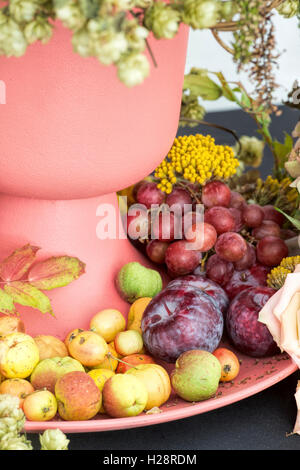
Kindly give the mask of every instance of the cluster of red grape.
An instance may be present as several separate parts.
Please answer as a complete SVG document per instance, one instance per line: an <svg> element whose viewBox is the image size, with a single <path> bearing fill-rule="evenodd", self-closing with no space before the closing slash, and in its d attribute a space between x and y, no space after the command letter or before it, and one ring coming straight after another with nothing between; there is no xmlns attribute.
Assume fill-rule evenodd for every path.
<svg viewBox="0 0 300 470"><path fill-rule="evenodd" d="M241 271L249 269L254 265L259 264L269 267L277 266L288 253L288 249L284 240L294 235L281 227L286 219L273 207L269 205L262 207L256 204L248 204L241 194L231 190L226 184L220 181L210 181L202 189L200 200L204 207L204 220L194 209L196 205L193 188L175 187L171 193L167 195L157 188L156 183L143 181L137 184L134 189L134 196L137 202L141 207L140 213L128 217L127 226L129 238L134 231L138 231L139 236L149 240L146 246L146 253L153 262L159 264L166 264L168 272L171 277L182 276L193 272L201 262L202 256L209 252L205 266L206 276L224 287L235 271ZM169 217L164 217L164 211L157 210L155 217L150 220L149 215L154 204L159 208L163 203L177 211L167 213ZM186 212L185 208L188 203L192 208L190 212ZM183 233L182 237L177 235Z"/></svg>

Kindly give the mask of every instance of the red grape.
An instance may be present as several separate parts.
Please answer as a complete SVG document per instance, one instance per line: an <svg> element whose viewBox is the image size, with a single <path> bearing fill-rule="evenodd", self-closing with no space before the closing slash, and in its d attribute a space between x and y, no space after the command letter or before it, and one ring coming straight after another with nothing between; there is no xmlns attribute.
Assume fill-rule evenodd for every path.
<svg viewBox="0 0 300 470"><path fill-rule="evenodd" d="M254 247L248 243L247 244L247 250L245 254L242 259L234 263L234 266L237 271L242 271L251 268L256 262L256 252L255 247Z"/></svg>
<svg viewBox="0 0 300 470"><path fill-rule="evenodd" d="M145 205L148 209L150 209L152 205L156 204L161 205L165 200L165 193L164 193L159 189L157 187L156 183L152 182L146 182L143 184L138 188L136 198L138 203Z"/></svg>
<svg viewBox="0 0 300 470"><path fill-rule="evenodd" d="M152 227L151 236L152 239L158 239L162 241L170 242L176 238L180 238L181 232L181 220L172 212L166 211L162 211L157 214L152 223Z"/></svg>
<svg viewBox="0 0 300 470"><path fill-rule="evenodd" d="M140 206L136 204L129 209L127 217L127 233L129 237L134 240L141 238L147 238L149 233L149 219L148 215L147 210L145 210L144 206Z"/></svg>
<svg viewBox="0 0 300 470"><path fill-rule="evenodd" d="M234 218L235 220L235 226L233 231L238 232L240 232L244 225L243 223L242 216L242 211L236 208L230 208L228 209Z"/></svg>
<svg viewBox="0 0 300 470"><path fill-rule="evenodd" d="M169 245L169 243L163 241L157 240L152 240L147 244L146 251L146 252L150 260L157 264L163 264L165 261L165 254L167 249Z"/></svg>
<svg viewBox="0 0 300 470"><path fill-rule="evenodd" d="M242 236L234 232L227 232L219 236L215 245L215 250L217 255L222 259L226 261L235 262L241 260L247 251L247 244Z"/></svg>
<svg viewBox="0 0 300 470"><path fill-rule="evenodd" d="M270 220L274 222L280 226L282 226L286 218L271 205L267 205L262 207L264 214L264 219L266 220Z"/></svg>
<svg viewBox="0 0 300 470"><path fill-rule="evenodd" d="M288 247L282 239L275 237L271 236L267 236L260 240L257 245L257 257L260 263L267 266L275 266L279 265L283 258L288 257Z"/></svg>
<svg viewBox="0 0 300 470"><path fill-rule="evenodd" d="M203 214L199 212L195 212L191 211L184 214L184 215L182 219L182 233L185 234L186 234L190 227L195 224L202 223L204 218Z"/></svg>
<svg viewBox="0 0 300 470"><path fill-rule="evenodd" d="M230 210L224 207L216 206L205 211L204 218L205 222L210 224L214 226L218 234L221 234L225 232L230 232L234 231L235 227L235 217L231 214Z"/></svg>
<svg viewBox="0 0 300 470"><path fill-rule="evenodd" d="M201 259L201 254L200 252L188 249L186 240L181 240L170 244L166 251L165 261L168 269L173 275L183 275L187 274L191 272L196 268L199 263Z"/></svg>
<svg viewBox="0 0 300 470"><path fill-rule="evenodd" d="M192 205L192 199L188 191L182 188L174 188L172 192L168 195L167 194L166 203L173 209L177 209L183 213L184 211L184 206L187 205ZM192 209L192 207L189 208Z"/></svg>
<svg viewBox="0 0 300 470"><path fill-rule="evenodd" d="M247 226L252 228L259 227L261 224L264 218L264 212L260 206L256 204L251 204L243 207L242 216L244 222Z"/></svg>
<svg viewBox="0 0 300 470"><path fill-rule="evenodd" d="M256 240L260 240L265 237L267 236L271 236L280 237L280 226L276 223L271 220L263 220L262 224L258 227L254 228L252 231L252 235Z"/></svg>
<svg viewBox="0 0 300 470"><path fill-rule="evenodd" d="M202 223L197 223L192 225L185 235L187 240L191 244L191 248L203 252L209 251L214 245L217 239L217 234L216 230L212 225L204 222Z"/></svg>
<svg viewBox="0 0 300 470"><path fill-rule="evenodd" d="M208 260L206 264L206 276L210 279L217 283L221 286L225 286L231 277L234 271L234 267L233 263L223 260L217 256L219 255L213 254Z"/></svg>
<svg viewBox="0 0 300 470"><path fill-rule="evenodd" d="M231 208L235 208L241 210L242 210L243 206L246 205L246 201L245 200L241 194L235 191L231 191L231 196L229 206Z"/></svg>
<svg viewBox="0 0 300 470"><path fill-rule="evenodd" d="M230 202L231 196L231 192L228 186L224 183L220 181L211 181L204 186L202 192L202 202L206 207L210 208L214 206L221 206L228 207Z"/></svg>

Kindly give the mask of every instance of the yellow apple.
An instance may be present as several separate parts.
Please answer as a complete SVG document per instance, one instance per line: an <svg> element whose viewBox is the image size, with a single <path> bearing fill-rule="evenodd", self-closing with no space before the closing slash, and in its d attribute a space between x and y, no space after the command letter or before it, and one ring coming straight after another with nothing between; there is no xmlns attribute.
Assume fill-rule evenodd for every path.
<svg viewBox="0 0 300 470"><path fill-rule="evenodd" d="M25 333L25 326L21 319L17 317L13 317L9 316L5 315L7 316L0 317L0 336L2 336L15 332L20 332Z"/></svg>
<svg viewBox="0 0 300 470"><path fill-rule="evenodd" d="M88 374L94 381L99 389L101 393L107 380L115 374L116 373L111 370L107 369L94 369L90 371L89 370ZM99 413L103 414L105 411L102 403Z"/></svg>
<svg viewBox="0 0 300 470"><path fill-rule="evenodd" d="M124 374L116 374L106 381L102 392L103 402L103 406L107 414L113 417L117 418L135 416L140 414L144 410L148 400L148 393L144 384L138 379L136 377Z"/></svg>
<svg viewBox="0 0 300 470"><path fill-rule="evenodd" d="M55 393L58 404L58 410L59 414L62 419L70 421L87 420L93 418L100 410L102 399L101 393L94 381L86 372L74 371L66 374L57 380L55 387Z"/></svg>
<svg viewBox="0 0 300 470"><path fill-rule="evenodd" d="M115 348L118 353L122 356L126 356L142 352L143 346L143 340L141 335L138 331L134 330L128 330L123 332L118 333L114 341Z"/></svg>
<svg viewBox="0 0 300 470"><path fill-rule="evenodd" d="M165 403L169 399L171 392L171 384L169 376L167 372L164 368L159 365L155 364L145 364L143 365L138 365L134 368L129 369L125 374L133 375L141 381L145 386L148 392L148 400L145 409L149 410L154 407L158 407Z"/></svg>
<svg viewBox="0 0 300 470"><path fill-rule="evenodd" d="M105 340L108 343L114 340L115 336L120 332L125 330L126 324L125 318L123 317L122 313L117 310L113 309L105 309L96 314L91 320L90 325L90 329L101 335Z"/></svg>
<svg viewBox="0 0 300 470"><path fill-rule="evenodd" d="M144 312L146 308L152 299L151 297L144 297L136 300L131 306L128 314L127 327L128 330L135 330L142 334L141 326L141 322L143 315Z"/></svg>
<svg viewBox="0 0 300 470"><path fill-rule="evenodd" d="M39 350L33 338L25 333L15 332L0 338L0 373L7 378L25 378L29 376L39 361Z"/></svg>
<svg viewBox="0 0 300 470"><path fill-rule="evenodd" d="M17 378L13 378L15 379L7 379L2 382L0 386L0 394L7 394L11 395L16 396L19 398L19 405L22 409L25 398L30 394L34 392L34 388L28 380Z"/></svg>
<svg viewBox="0 0 300 470"><path fill-rule="evenodd" d="M118 360L116 359L121 357L116 351L114 346L114 342L112 340L112 342L108 344L108 353L105 357L102 363L100 363L93 367L96 369L108 369L114 371L115 371L118 365ZM112 356L109 355L110 352Z"/></svg>
<svg viewBox="0 0 300 470"><path fill-rule="evenodd" d="M28 420L33 421L48 421L52 419L56 415L57 409L57 402L55 396L50 392L46 390L40 390L34 392L25 398L23 405L23 410L25 415Z"/></svg>
<svg viewBox="0 0 300 470"><path fill-rule="evenodd" d="M94 332L90 331L84 331L74 336L76 337L71 337L68 346L69 354L83 365L88 367L92 367L96 366L102 362L105 358L108 352L108 346L104 339L98 334Z"/></svg>
<svg viewBox="0 0 300 470"><path fill-rule="evenodd" d="M37 345L39 349L40 360L57 357L64 357L68 356L68 352L67 348L63 342L59 339L53 336L49 335L39 335L35 337L34 336L34 340Z"/></svg>

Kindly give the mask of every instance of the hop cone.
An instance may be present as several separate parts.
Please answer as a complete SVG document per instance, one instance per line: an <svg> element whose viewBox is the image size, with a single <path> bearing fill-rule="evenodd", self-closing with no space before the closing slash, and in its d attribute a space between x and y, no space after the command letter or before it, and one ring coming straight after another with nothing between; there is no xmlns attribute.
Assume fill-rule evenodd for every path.
<svg viewBox="0 0 300 470"><path fill-rule="evenodd" d="M146 10L144 20L146 27L154 33L155 37L159 39L164 38L171 39L177 33L180 19L179 13L168 5L160 1L156 2Z"/></svg>
<svg viewBox="0 0 300 470"><path fill-rule="evenodd" d="M48 430L47 430L39 437L41 446L41 450L68 450L68 446L69 442L70 442L62 431L58 429L50 429Z"/></svg>
<svg viewBox="0 0 300 470"><path fill-rule="evenodd" d="M89 57L92 53L90 36L88 31L86 27L84 27L77 31L73 34L72 41L73 48L76 53L83 57Z"/></svg>
<svg viewBox="0 0 300 470"><path fill-rule="evenodd" d="M277 12L278 10L279 14L286 18L290 18L296 15L300 10L299 4L299 0L285 0L284 2L277 7Z"/></svg>
<svg viewBox="0 0 300 470"><path fill-rule="evenodd" d="M241 149L238 158L244 163L251 166L255 167L259 167L262 161L264 149L264 142L256 137L242 136L240 139ZM235 150L236 152L239 146L235 146Z"/></svg>
<svg viewBox="0 0 300 470"><path fill-rule="evenodd" d="M14 56L15 57L19 57L23 55L26 51L27 43L23 34L17 22L12 19L7 17L0 11L0 55L5 55L8 57Z"/></svg>
<svg viewBox="0 0 300 470"><path fill-rule="evenodd" d="M31 443L24 435L20 436L12 436L8 434L1 439L0 444L0 450L33 450Z"/></svg>
<svg viewBox="0 0 300 470"><path fill-rule="evenodd" d="M0 394L0 418L3 418L11 416L15 411L19 409L19 401L18 397L7 394Z"/></svg>
<svg viewBox="0 0 300 470"><path fill-rule="evenodd" d="M32 21L36 13L38 8L38 4L36 2L28 0L10 0L9 5L9 12L18 23L27 22L28 22Z"/></svg>
<svg viewBox="0 0 300 470"><path fill-rule="evenodd" d="M46 18L40 16L26 25L24 29L24 34L29 44L39 40L44 44L50 40L52 33L52 27Z"/></svg>
<svg viewBox="0 0 300 470"><path fill-rule="evenodd" d="M220 17L220 3L216 0L183 0L183 21L194 29L200 29L212 27L216 24Z"/></svg>
<svg viewBox="0 0 300 470"><path fill-rule="evenodd" d="M187 126L194 127L198 125L197 123L192 123L188 121L184 121L186 120L183 118L187 118L197 120L201 120L204 118L205 112L206 112L204 107L199 104L198 99L199 98L188 95L183 95L182 101L181 114L180 125L183 126Z"/></svg>
<svg viewBox="0 0 300 470"><path fill-rule="evenodd" d="M78 4L75 0L71 0L62 6L55 9L56 14L57 18L61 20L64 25L68 28L72 30L77 30L81 28L85 23L86 19L81 10Z"/></svg>
<svg viewBox="0 0 300 470"><path fill-rule="evenodd" d="M118 62L118 77L126 86L131 87L139 84L143 82L145 78L149 75L150 70L150 66L146 56L140 53L133 53L128 55Z"/></svg>
<svg viewBox="0 0 300 470"><path fill-rule="evenodd" d="M134 20L130 20L125 23L124 30L125 36L129 46L129 48L133 50L138 52L142 52L145 48L146 43L145 42L146 37L147 39L148 34L148 30L145 28L141 26Z"/></svg>

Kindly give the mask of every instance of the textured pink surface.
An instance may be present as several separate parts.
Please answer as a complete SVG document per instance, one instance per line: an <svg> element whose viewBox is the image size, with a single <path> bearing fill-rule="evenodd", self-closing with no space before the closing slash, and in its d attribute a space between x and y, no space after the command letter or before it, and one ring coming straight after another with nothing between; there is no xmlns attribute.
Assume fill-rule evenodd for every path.
<svg viewBox="0 0 300 470"><path fill-rule="evenodd" d="M240 373L234 381L224 384L220 384L219 388L215 397L205 401L197 403L189 403L182 400L172 394L168 402L161 407L162 413L158 414L148 415L144 413L136 417L117 419L110 418L104 415L99 415L94 419L88 421L66 422L56 418L52 421L44 422L26 422L25 429L28 432L36 432L51 428L59 428L63 431L68 433L91 432L96 432L147 426L184 418L213 410L230 404L246 398L271 386L283 379L297 370L297 366L284 354L267 358L259 359L247 357L241 354L237 353L237 355L242 361Z"/></svg>
<svg viewBox="0 0 300 470"><path fill-rule="evenodd" d="M53 37L47 45L36 44L31 46L23 58L10 58L0 57L1 78L6 84L7 104L0 107L1 148L0 161L1 169L0 182L1 192L19 196L36 197L44 199L67 199L89 197L113 192L140 180L152 171L168 152L177 131L188 34L188 29L184 26L173 40L156 40L150 37L150 42L158 67L151 66L151 74L142 85L129 89L118 80L115 67L106 67L94 58L83 58L72 51L71 32L57 23Z"/></svg>
<svg viewBox="0 0 300 470"><path fill-rule="evenodd" d="M114 280L117 272L124 264L130 261L140 261L144 266L148 264L147 260L133 247L127 239L113 240L98 240L96 233L97 223L102 219L96 215L97 207L105 202L114 206L118 212L117 196L114 194L93 198L69 201L52 201L32 200L0 195L0 260L5 257L18 247L28 243L41 247L37 258L45 258L50 256L66 254L70 256L75 256L86 263L86 273L68 286L47 292L51 300L55 316L44 315L37 310L26 307L17 306L29 334L53 334L63 339L72 328L88 328L91 317L100 310L106 308L117 308L126 316L130 306L121 299L114 286Z"/></svg>

